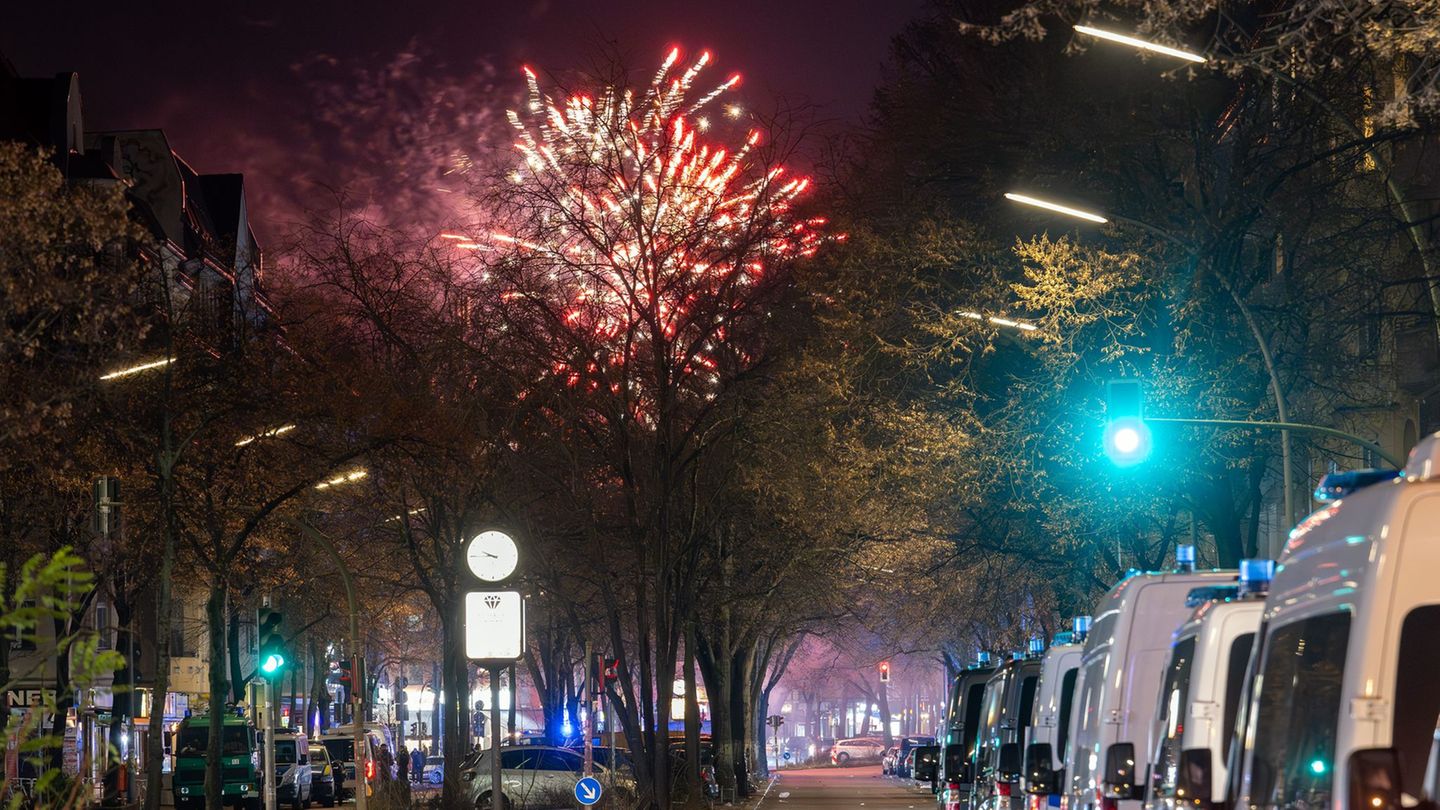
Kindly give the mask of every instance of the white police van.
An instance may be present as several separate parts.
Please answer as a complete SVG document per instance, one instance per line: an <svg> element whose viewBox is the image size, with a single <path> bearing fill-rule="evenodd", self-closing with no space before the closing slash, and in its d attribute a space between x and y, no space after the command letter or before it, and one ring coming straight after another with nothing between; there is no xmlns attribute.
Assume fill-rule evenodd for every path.
<svg viewBox="0 0 1440 810"><path fill-rule="evenodd" d="M1144 780L1153 746L1150 739L1159 691L1173 633L1191 613L1185 602L1188 593L1196 587L1236 582L1236 571L1194 571L1194 549L1183 545L1177 551L1178 572L1133 574L1116 585L1100 600L1082 658L1082 677L1072 742L1066 758L1070 776L1060 803L1063 810L1139 810L1145 787Z"/></svg>
<svg viewBox="0 0 1440 810"><path fill-rule="evenodd" d="M1026 730L1022 787L1027 797L1027 810L1043 810L1048 807L1058 807L1064 775L1064 767L1061 760L1068 744L1085 638L1091 625L1091 616L1074 617L1070 632L1059 634L1043 656L1030 727Z"/></svg>
<svg viewBox="0 0 1440 810"><path fill-rule="evenodd" d="M1195 606L1192 616L1176 631L1157 706L1155 727L1151 737L1155 741L1146 804L1147 810L1178 810L1183 807L1204 807L1223 802L1226 788L1226 769L1253 648L1274 564L1271 560L1241 560L1238 585L1212 586L1191 591L1188 601Z"/></svg>
<svg viewBox="0 0 1440 810"><path fill-rule="evenodd" d="M1440 708L1440 433L1417 444L1403 472L1362 471L1326 476L1316 496L1332 501L1295 527L1281 556L1264 610L1261 647L1256 658L1244 728L1244 756L1233 795L1241 808L1319 807L1384 810L1421 805L1434 808L1436 726Z"/></svg>

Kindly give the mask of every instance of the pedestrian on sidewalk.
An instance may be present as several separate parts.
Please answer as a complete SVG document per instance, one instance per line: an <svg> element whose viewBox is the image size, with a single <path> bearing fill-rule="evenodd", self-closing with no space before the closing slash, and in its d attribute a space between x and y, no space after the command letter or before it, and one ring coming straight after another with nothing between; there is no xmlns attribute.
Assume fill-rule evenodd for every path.
<svg viewBox="0 0 1440 810"><path fill-rule="evenodd" d="M406 747L402 745L397 759L398 771L398 782L407 783L410 781L410 766L411 762L410 751Z"/></svg>
<svg viewBox="0 0 1440 810"><path fill-rule="evenodd" d="M425 761L425 754L418 745L411 754L411 779L417 783L423 780L423 773Z"/></svg>

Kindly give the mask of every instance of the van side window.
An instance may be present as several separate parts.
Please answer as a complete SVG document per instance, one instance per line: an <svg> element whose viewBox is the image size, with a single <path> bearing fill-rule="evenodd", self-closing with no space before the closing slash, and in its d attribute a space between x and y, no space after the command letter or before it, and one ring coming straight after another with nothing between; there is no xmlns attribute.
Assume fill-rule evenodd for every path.
<svg viewBox="0 0 1440 810"><path fill-rule="evenodd" d="M983 706L984 682L976 682L967 692L964 702L964 728L966 732L964 736L965 749L963 755L965 759L969 759L974 752L976 735L978 734L980 717Z"/></svg>
<svg viewBox="0 0 1440 810"><path fill-rule="evenodd" d="M1244 680L1255 638L1255 633L1247 633L1239 636L1232 642L1227 667L1224 713L1222 759L1228 760L1239 707L1244 685Z"/></svg>
<svg viewBox="0 0 1440 810"><path fill-rule="evenodd" d="M1193 660L1195 655L1196 639L1192 636L1175 644L1159 700L1159 731L1161 735L1155 755L1153 795L1170 798L1175 795L1179 758L1182 746Z"/></svg>
<svg viewBox="0 0 1440 810"><path fill-rule="evenodd" d="M1440 605L1428 605L1415 608L1406 616L1401 630L1393 716L1392 745L1399 753L1404 792L1413 796L1424 795L1423 784L1440 709L1440 689L1436 688L1436 673L1440 671Z"/></svg>
<svg viewBox="0 0 1440 810"><path fill-rule="evenodd" d="M1019 711L1016 724L1021 733L1016 737L1023 740L1023 730L1031 724L1037 686L1039 678L1037 675L1028 677L1022 680Z"/></svg>
<svg viewBox="0 0 1440 810"><path fill-rule="evenodd" d="M1063 758L1066 754L1069 732L1069 728L1076 683L1079 672L1078 666L1066 671L1063 677L1060 692L1060 698L1057 743L1054 752L1057 758Z"/></svg>
<svg viewBox="0 0 1440 810"><path fill-rule="evenodd" d="M1266 644L1253 720L1253 745L1249 804L1254 808L1307 808L1331 806L1336 764L1334 759L1351 617L1347 611L1308 618L1272 630Z"/></svg>

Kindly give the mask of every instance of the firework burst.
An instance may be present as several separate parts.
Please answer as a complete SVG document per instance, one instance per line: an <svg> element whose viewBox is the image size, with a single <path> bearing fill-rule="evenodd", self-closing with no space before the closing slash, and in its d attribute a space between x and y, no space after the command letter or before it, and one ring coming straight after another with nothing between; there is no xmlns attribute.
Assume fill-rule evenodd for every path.
<svg viewBox="0 0 1440 810"><path fill-rule="evenodd" d="M810 186L809 179L789 176L761 146L762 132L744 126L742 107L726 98L741 82L736 74L715 85L702 80L713 59L708 51L686 65L674 48L642 89L611 85L594 92L547 93L533 69L523 69L528 91L523 108L506 114L516 133L517 164L507 171L502 196L510 228L473 239L455 238L456 245L493 256L504 299L545 307L550 321L572 334L584 335L589 357L558 360L553 371L573 385L620 386L604 370L659 358L674 374L698 381L697 394L720 382L724 368L745 364L744 351L727 338L736 319L748 317L774 271L817 250L823 219L799 215L794 205Z"/></svg>

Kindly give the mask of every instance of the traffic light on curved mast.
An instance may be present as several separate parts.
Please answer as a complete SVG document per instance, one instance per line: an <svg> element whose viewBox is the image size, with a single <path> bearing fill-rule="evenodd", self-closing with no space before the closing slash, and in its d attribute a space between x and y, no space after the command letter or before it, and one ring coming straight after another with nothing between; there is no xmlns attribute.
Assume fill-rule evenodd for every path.
<svg viewBox="0 0 1440 810"><path fill-rule="evenodd" d="M258 651L258 668L261 674L267 677L275 677L282 673L287 664L281 627L283 616L278 610L264 607L258 609L257 621Z"/></svg>
<svg viewBox="0 0 1440 810"><path fill-rule="evenodd" d="M1152 447L1152 439L1150 431L1143 419L1143 393L1139 380L1113 380L1106 383L1106 420L1103 441L1104 453L1116 466L1127 467L1144 462L1150 454Z"/></svg>

